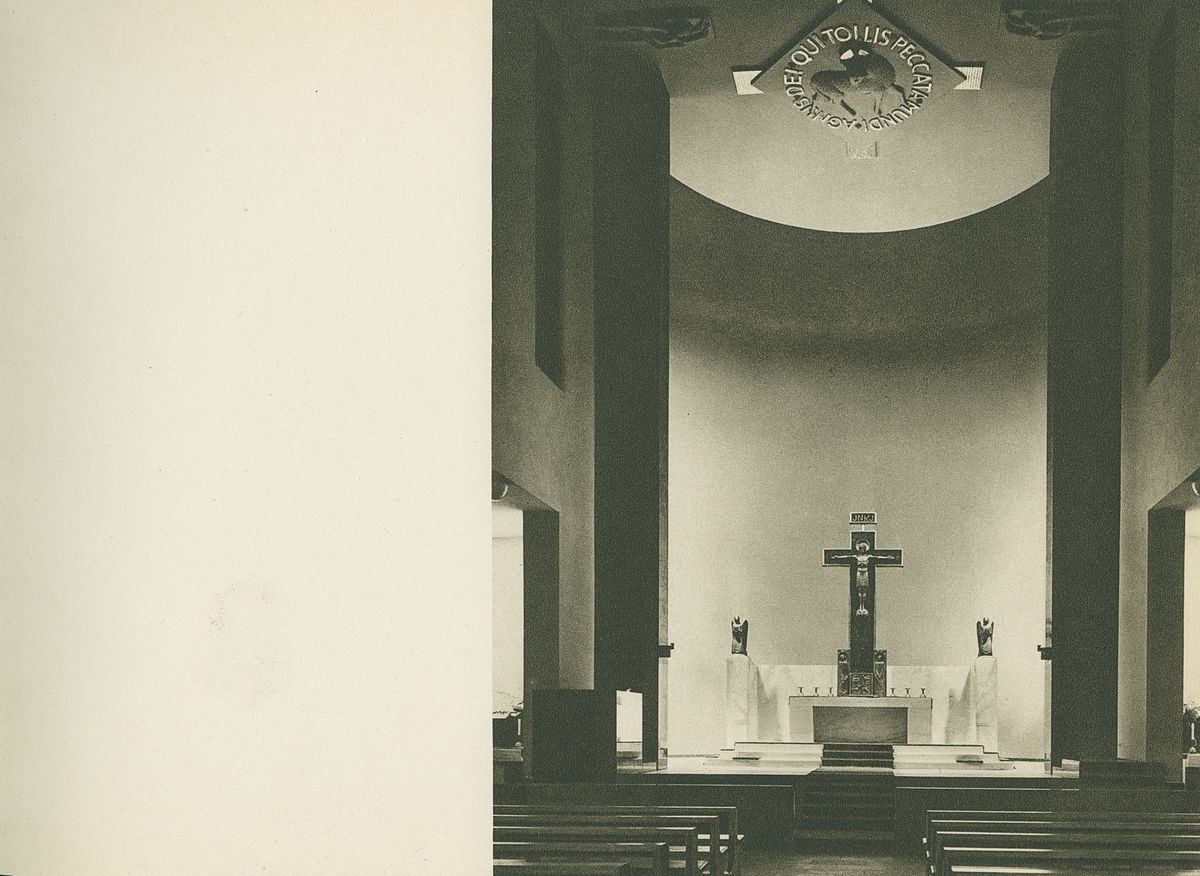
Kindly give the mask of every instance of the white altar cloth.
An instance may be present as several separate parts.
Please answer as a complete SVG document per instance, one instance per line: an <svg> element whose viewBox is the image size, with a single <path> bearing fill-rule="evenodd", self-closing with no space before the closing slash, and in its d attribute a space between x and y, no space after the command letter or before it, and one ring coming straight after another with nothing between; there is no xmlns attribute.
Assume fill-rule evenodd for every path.
<svg viewBox="0 0 1200 876"><path fill-rule="evenodd" d="M822 724L828 733L845 736L844 740L824 739L819 741L868 741L902 743L930 743L932 739L932 699L925 697L863 697L793 696L789 699L790 725L790 742L814 742L814 710L829 710L818 716L817 724ZM896 738L895 724L887 710L906 710L906 720L899 723L906 738ZM862 710L861 715L839 710ZM881 735L878 739L862 738L873 734Z"/></svg>

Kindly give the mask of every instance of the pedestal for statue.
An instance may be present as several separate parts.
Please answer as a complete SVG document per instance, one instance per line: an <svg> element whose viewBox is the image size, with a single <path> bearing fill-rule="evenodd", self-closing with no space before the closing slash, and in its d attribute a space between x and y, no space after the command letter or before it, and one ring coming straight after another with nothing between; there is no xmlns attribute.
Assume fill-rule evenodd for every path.
<svg viewBox="0 0 1200 876"><path fill-rule="evenodd" d="M995 656L978 656L975 661L972 671L972 683L976 708L975 720L976 740L987 752L998 752L997 675L997 665Z"/></svg>
<svg viewBox="0 0 1200 876"><path fill-rule="evenodd" d="M1193 754L1189 753L1183 758L1185 790L1192 792L1200 792L1200 754Z"/></svg>
<svg viewBox="0 0 1200 876"><path fill-rule="evenodd" d="M930 743L932 732L932 699L924 697L827 697L793 696L788 699L790 714L790 737L792 742L864 742L902 744Z"/></svg>
<svg viewBox="0 0 1200 876"><path fill-rule="evenodd" d="M758 705L757 670L751 659L746 654L731 654L727 659L726 748L733 748L736 742L757 740L758 730Z"/></svg>

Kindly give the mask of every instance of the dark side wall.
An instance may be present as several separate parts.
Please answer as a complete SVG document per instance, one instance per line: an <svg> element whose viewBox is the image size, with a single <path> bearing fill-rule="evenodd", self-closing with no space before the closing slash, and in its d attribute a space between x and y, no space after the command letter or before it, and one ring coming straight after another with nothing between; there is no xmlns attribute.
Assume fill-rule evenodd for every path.
<svg viewBox="0 0 1200 876"><path fill-rule="evenodd" d="M530 552L531 515L525 514L525 689L595 690L587 705L596 753L589 761L601 772L615 770L615 690L643 693L643 744L650 757L657 756L660 617L665 618L665 565L669 117L667 92L655 65L610 46L599 52L591 41L592 4L561 5L501 0L494 5L493 106L493 471L538 502L541 548ZM553 268L561 279L562 372L546 369L537 349L547 307L537 288L547 275L547 202L562 258ZM548 98L559 118L556 198L546 199L546 146L545 105L546 68L538 68L538 40L552 49L559 83ZM542 714L568 720L549 704Z"/></svg>
<svg viewBox="0 0 1200 876"><path fill-rule="evenodd" d="M960 355L873 359L867 355L815 358L756 355L717 347L706 336L680 331L672 334L671 531L671 684L670 750L713 755L725 744L726 663L733 615L750 618L749 654L758 666L833 665L848 639L845 568L822 568L822 549L848 547L850 511L876 511L879 547L904 550L904 567L879 570L876 591L878 648L887 648L892 685L925 684L924 667L970 667L977 654L975 622L987 616L995 623L999 669L1000 745L1005 755L1039 758L1043 755L1042 665L1035 647L1043 642L1045 586L1045 364L1042 325L1034 323L991 332ZM951 695L943 685L934 697L966 696L961 684Z"/></svg>
<svg viewBox="0 0 1200 876"><path fill-rule="evenodd" d="M1126 74L1124 234L1122 513L1119 753L1126 757L1146 757L1179 769L1179 725L1183 696L1183 594L1180 581L1155 562L1172 565L1160 545L1164 532L1155 533L1162 515L1150 511L1172 495L1196 496L1182 487L1200 467L1200 314L1200 194L1200 74L1192 58L1191 45L1200 21L1200 6L1186 0L1136 3L1136 15L1130 13L1119 59ZM1169 330L1170 356L1155 375L1148 369L1149 316L1155 250L1165 245L1171 250ZM1162 240L1162 223L1152 219L1150 203L1153 186L1150 152L1154 136L1169 136L1175 157L1164 181L1173 193L1169 239ZM1163 91L1170 60L1155 43L1169 12L1175 19L1173 122L1156 126L1150 116Z"/></svg>
<svg viewBox="0 0 1200 876"><path fill-rule="evenodd" d="M532 600L527 592L526 643L533 637L549 646L525 660L526 687L590 689L593 679L593 510L592 147L591 82L587 72L586 14L580 9L539 16L536 2L497 0L493 7L492 246L492 451L494 471L557 513L557 559L540 555L536 559L548 584ZM562 247L562 321L564 362L560 387L540 369L535 359L537 147L535 53L540 27L561 61L561 142L559 231ZM554 538L546 538L543 553L553 549Z"/></svg>

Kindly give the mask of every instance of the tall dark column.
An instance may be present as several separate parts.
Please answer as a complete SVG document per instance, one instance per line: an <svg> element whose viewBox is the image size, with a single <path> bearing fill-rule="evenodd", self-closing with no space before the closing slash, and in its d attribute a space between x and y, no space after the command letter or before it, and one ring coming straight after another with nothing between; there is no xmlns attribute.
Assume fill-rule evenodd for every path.
<svg viewBox="0 0 1200 876"><path fill-rule="evenodd" d="M524 677L523 701L526 707L523 720L524 768L525 778L533 778L535 771L544 776L547 762L564 764L576 758L574 749L562 747L571 734L561 731L565 726L563 716L554 714L557 707L572 707L573 702L552 697L560 685L560 517L557 511L536 508L523 510L523 655ZM584 734L572 746L591 737ZM543 733L539 722L549 725ZM583 777L591 775L585 770Z"/></svg>
<svg viewBox="0 0 1200 876"><path fill-rule="evenodd" d="M1066 44L1053 83L1051 110L1051 198L1049 232L1048 411L1048 461L1050 580L1053 629L1051 720L1051 759L1114 759L1117 751L1117 688L1120 524L1123 87L1119 65L1112 63L1122 52L1114 37L1104 35Z"/></svg>
<svg viewBox="0 0 1200 876"><path fill-rule="evenodd" d="M1147 585L1146 760L1164 763L1170 769L1177 771L1181 749L1181 705L1183 700L1185 545L1186 540L1185 511L1179 508L1151 509L1148 516L1147 561Z"/></svg>
<svg viewBox="0 0 1200 876"><path fill-rule="evenodd" d="M524 510L523 515L523 589L525 702L529 703L529 692L533 689L553 689L559 686L560 638L560 531L559 513L551 510Z"/></svg>
<svg viewBox="0 0 1200 876"><path fill-rule="evenodd" d="M595 434L595 690L631 690L643 694L643 758L651 761L658 756L660 604L666 600L665 541L668 344L668 260L669 98L656 67L630 56L605 54L597 58L595 71L594 216Z"/></svg>

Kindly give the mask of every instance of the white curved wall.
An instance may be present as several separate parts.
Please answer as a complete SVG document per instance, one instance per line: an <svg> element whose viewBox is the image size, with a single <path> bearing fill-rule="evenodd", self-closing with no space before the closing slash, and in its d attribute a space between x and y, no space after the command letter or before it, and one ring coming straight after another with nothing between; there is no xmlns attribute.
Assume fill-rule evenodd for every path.
<svg viewBox="0 0 1200 876"><path fill-rule="evenodd" d="M714 351L686 336L672 339L670 451L670 641L670 752L713 753L723 745L724 673L733 615L750 619L749 653L757 664L831 664L847 642L847 570L822 567L822 549L848 544L850 511L877 511L878 546L904 549L905 567L877 572L877 647L888 649L890 664L914 666L968 666L976 655L975 621L986 615L995 621L999 670L1000 750L1005 756L1042 757L1043 667L1035 647L1044 642L1046 448L1044 336L1034 327L1025 337L997 344L973 358L902 361L875 365L828 361L755 360Z"/></svg>

